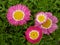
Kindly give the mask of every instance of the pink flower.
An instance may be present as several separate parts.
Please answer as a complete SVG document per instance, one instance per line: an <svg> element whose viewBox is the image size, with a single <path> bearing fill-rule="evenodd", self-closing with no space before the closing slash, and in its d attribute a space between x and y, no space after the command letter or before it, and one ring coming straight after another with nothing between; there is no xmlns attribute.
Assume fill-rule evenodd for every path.
<svg viewBox="0 0 60 45"><path fill-rule="evenodd" d="M52 13L48 12L43 13L47 15L47 19L44 23L40 24L38 23L36 24L35 22L35 26L38 26L42 29L43 33L48 35L56 30L58 27L56 23L58 22L58 20L54 15L53 17Z"/></svg>
<svg viewBox="0 0 60 45"><path fill-rule="evenodd" d="M42 37L42 29L38 28L40 27L32 26L31 26L26 30L25 35L27 36L25 36L28 41L32 43L36 43L40 41Z"/></svg>
<svg viewBox="0 0 60 45"><path fill-rule="evenodd" d="M40 12L36 14L35 24L38 24L36 25L41 24L45 22L46 22L47 18L47 16L44 12Z"/></svg>
<svg viewBox="0 0 60 45"><path fill-rule="evenodd" d="M12 25L16 25L14 26L26 24L28 20L29 22L30 19L30 14L31 16L30 11L31 10L27 9L29 8L24 5L18 4L19 5L12 6L8 9L7 16L8 22Z"/></svg>

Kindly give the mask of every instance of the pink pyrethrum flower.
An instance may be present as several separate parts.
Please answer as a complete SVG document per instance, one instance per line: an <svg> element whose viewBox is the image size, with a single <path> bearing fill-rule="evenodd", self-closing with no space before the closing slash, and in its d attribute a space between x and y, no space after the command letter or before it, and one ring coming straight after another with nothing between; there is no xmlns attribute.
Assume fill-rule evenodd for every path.
<svg viewBox="0 0 60 45"><path fill-rule="evenodd" d="M26 24L26 22L30 20L30 14L31 16L30 11L28 8L29 7L24 6L26 5L18 4L18 5L12 6L8 9L7 16L8 22L13 25L18 26L16 25L21 25Z"/></svg>
<svg viewBox="0 0 60 45"><path fill-rule="evenodd" d="M42 12L43 13L47 16L46 18L48 19L46 20L42 17L39 19L37 19L35 22L35 26L40 26L38 27L42 28L43 33L48 35L53 32L58 28L57 24L56 24L58 21L57 17L53 16L51 12ZM38 21L37 20L45 20L45 21L44 23L40 24L39 25L40 21L38 24ZM36 15L36 17L37 17L37 16ZM40 13L41 13L41 12L40 12Z"/></svg>
<svg viewBox="0 0 60 45"><path fill-rule="evenodd" d="M25 36L28 41L29 42L34 44L35 43L39 42L41 39L43 34L42 33L42 29L38 28L40 27L32 26L31 26L26 30L25 35Z"/></svg>
<svg viewBox="0 0 60 45"><path fill-rule="evenodd" d="M44 12L40 12L36 14L36 17L35 22L38 26L38 24L42 24L42 23L46 22L47 18L47 16Z"/></svg>

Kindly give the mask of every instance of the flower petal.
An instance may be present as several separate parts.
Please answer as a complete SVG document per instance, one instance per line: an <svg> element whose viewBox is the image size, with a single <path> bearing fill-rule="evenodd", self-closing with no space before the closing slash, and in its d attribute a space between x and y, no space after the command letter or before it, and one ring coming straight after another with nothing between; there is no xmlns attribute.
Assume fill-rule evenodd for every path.
<svg viewBox="0 0 60 45"><path fill-rule="evenodd" d="M58 20L56 16L52 16L54 17L52 19L53 23L58 23Z"/></svg>
<svg viewBox="0 0 60 45"><path fill-rule="evenodd" d="M58 30L58 26L55 24L54 23L50 29L48 29L48 30L49 33L53 33L57 28Z"/></svg>
<svg viewBox="0 0 60 45"><path fill-rule="evenodd" d="M51 18L52 17L52 13L50 12L46 12L44 13L48 16L47 17Z"/></svg>
<svg viewBox="0 0 60 45"><path fill-rule="evenodd" d="M11 25L13 25L17 26L18 24L18 22L12 19L10 19L8 20Z"/></svg>
<svg viewBox="0 0 60 45"><path fill-rule="evenodd" d="M26 21L24 20L22 20L18 22L20 26L21 25L26 24Z"/></svg>
<svg viewBox="0 0 60 45"><path fill-rule="evenodd" d="M42 29L43 34L48 34L48 30L43 28Z"/></svg>

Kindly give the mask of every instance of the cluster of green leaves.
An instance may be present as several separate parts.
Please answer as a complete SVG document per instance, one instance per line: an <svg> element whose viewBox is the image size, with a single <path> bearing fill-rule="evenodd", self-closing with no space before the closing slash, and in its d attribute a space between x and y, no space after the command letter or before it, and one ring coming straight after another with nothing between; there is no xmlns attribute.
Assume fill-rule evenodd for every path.
<svg viewBox="0 0 60 45"><path fill-rule="evenodd" d="M0 45L59 45L60 43L60 22L59 24L60 20L60 0L0 0ZM38 11L51 12L52 12L54 16L56 16L57 17L59 21L57 25L58 25L58 29L50 35L49 36L45 35L43 35L43 37L41 41L36 44L32 44L27 41L24 36L26 34L24 34L27 28L30 26L34 25L34 21L35 17L34 17L37 12L40 12ZM27 6L28 6L28 7L31 11L31 20L26 24L22 26L13 26L9 24L6 18L7 11L10 6L16 5L17 4L23 4Z"/></svg>

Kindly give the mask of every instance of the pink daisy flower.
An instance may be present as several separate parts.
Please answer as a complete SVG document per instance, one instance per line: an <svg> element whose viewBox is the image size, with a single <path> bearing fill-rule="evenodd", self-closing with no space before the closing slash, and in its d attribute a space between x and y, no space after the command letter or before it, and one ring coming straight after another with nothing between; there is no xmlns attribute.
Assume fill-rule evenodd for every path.
<svg viewBox="0 0 60 45"><path fill-rule="evenodd" d="M58 27L56 23L58 22L58 19L54 16L51 14L53 13L47 12L44 13L46 14L48 18L47 19L44 23L40 24L37 23L38 25L35 24L35 25L40 27L41 28L42 28L43 33L48 35L56 30Z"/></svg>
<svg viewBox="0 0 60 45"><path fill-rule="evenodd" d="M36 43L40 41L42 37L42 29L41 29L38 27L34 26L30 26L25 33L26 36L25 36L28 41L32 43Z"/></svg>
<svg viewBox="0 0 60 45"><path fill-rule="evenodd" d="M12 6L8 9L7 18L9 23L16 26L18 25L22 25L26 23L26 22L30 20L30 10L28 9L29 8L24 5L18 4L19 5Z"/></svg>
<svg viewBox="0 0 60 45"><path fill-rule="evenodd" d="M38 24L36 25L41 24L45 22L46 22L47 18L47 16L44 12L40 12L36 14L35 24Z"/></svg>

